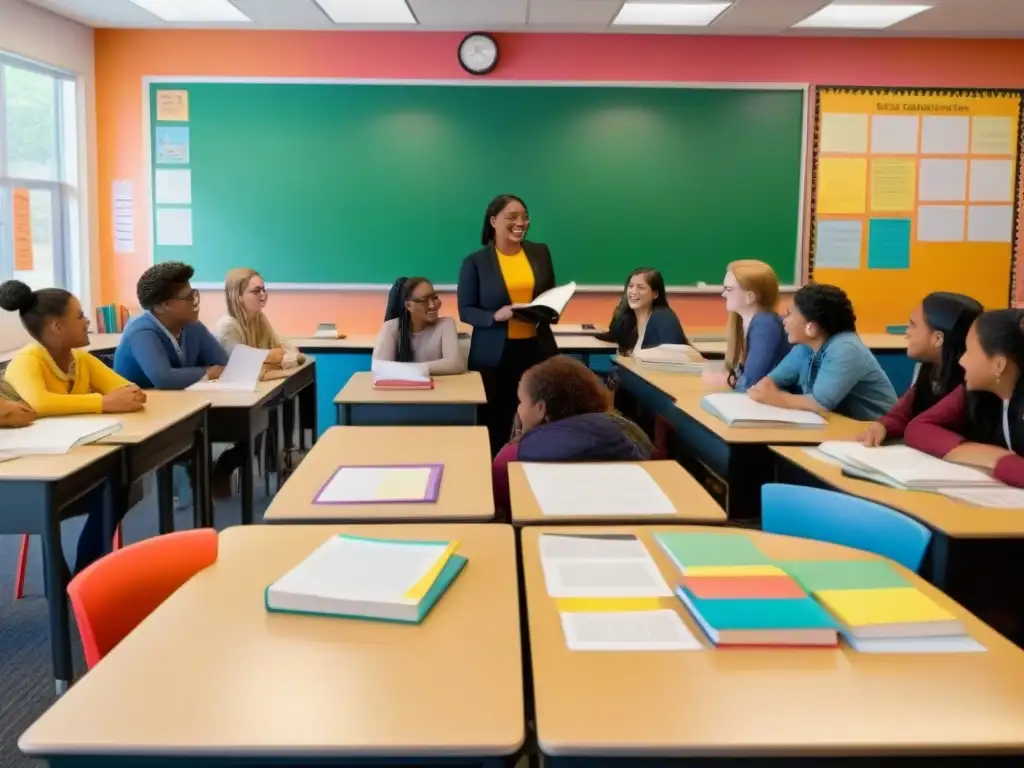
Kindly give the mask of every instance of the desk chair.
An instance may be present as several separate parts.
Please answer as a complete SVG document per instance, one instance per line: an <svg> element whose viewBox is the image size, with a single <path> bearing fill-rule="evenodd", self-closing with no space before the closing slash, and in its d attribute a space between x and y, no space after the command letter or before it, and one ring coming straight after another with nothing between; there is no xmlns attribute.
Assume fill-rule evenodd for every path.
<svg viewBox="0 0 1024 768"><path fill-rule="evenodd" d="M67 590L80 632L87 667L91 669L145 618L190 578L216 561L218 552L218 534L212 527L176 532L147 539L116 551L96 561L72 579Z"/></svg>
<svg viewBox="0 0 1024 768"><path fill-rule="evenodd" d="M891 508L844 493L802 486L782 484L764 484L762 488L762 529L767 532L794 536L839 544L884 556L915 572L919 569L931 538L930 530L915 520Z"/></svg>

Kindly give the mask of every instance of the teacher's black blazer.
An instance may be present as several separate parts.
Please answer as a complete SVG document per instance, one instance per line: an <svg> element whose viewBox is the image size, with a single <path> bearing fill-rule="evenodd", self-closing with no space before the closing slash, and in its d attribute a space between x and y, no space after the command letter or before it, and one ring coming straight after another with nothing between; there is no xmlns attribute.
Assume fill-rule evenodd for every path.
<svg viewBox="0 0 1024 768"><path fill-rule="evenodd" d="M468 364L471 370L495 368L499 365L508 333L508 324L494 321L494 313L501 308L512 303L498 262L496 250L491 244L465 257L460 270L457 289L458 306L460 319L473 327ZM556 286L553 266L549 248L544 244L524 241L522 245L534 275L533 298ZM537 327L537 338L546 357L557 354L557 347L550 326L542 324Z"/></svg>

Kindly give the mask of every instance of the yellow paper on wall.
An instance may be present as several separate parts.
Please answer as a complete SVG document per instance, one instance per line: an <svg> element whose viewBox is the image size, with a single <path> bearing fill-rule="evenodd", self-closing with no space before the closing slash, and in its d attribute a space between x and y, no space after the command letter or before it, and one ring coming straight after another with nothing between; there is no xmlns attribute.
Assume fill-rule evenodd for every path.
<svg viewBox="0 0 1024 768"><path fill-rule="evenodd" d="M156 112L158 121L177 122L187 122L189 118L189 95L187 90L175 89L177 90L158 90L156 96Z"/></svg>
<svg viewBox="0 0 1024 768"><path fill-rule="evenodd" d="M821 214L865 214L867 191L867 160L863 158L823 158L819 161L817 211Z"/></svg>
<svg viewBox="0 0 1024 768"><path fill-rule="evenodd" d="M971 132L971 154L1002 155L1011 155L1015 153L1016 144L1013 120L1009 117L995 117L977 116L972 119Z"/></svg>
<svg viewBox="0 0 1024 768"><path fill-rule="evenodd" d="M912 159L876 159L871 160L871 210L878 212L912 212L915 205L915 193L916 161Z"/></svg>
<svg viewBox="0 0 1024 768"><path fill-rule="evenodd" d="M956 620L955 617L914 587L897 588L834 590L824 590L813 593L815 597L835 616L847 626L854 627L882 624L899 624Z"/></svg>

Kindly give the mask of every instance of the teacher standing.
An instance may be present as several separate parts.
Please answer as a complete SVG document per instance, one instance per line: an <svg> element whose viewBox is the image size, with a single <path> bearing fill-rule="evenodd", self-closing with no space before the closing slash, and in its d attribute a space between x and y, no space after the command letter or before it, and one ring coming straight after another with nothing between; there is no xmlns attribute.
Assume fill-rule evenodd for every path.
<svg viewBox="0 0 1024 768"><path fill-rule="evenodd" d="M520 378L528 368L558 353L550 325L527 322L513 317L512 304L527 303L556 285L550 251L546 245L525 240L530 222L527 207L521 199L513 195L499 195L488 205L483 222L482 249L466 257L461 266L458 282L458 303L460 319L473 327L468 364L470 369L481 372L487 398L486 417L492 455L496 454L509 438L518 403L517 391Z"/></svg>

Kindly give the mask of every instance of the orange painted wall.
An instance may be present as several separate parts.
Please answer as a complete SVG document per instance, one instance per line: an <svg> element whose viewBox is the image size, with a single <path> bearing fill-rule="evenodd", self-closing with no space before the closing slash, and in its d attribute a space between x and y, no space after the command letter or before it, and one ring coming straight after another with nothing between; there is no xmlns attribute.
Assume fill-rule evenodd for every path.
<svg viewBox="0 0 1024 768"><path fill-rule="evenodd" d="M138 274L151 263L148 205L143 167L143 76L343 77L452 79L466 77L455 59L459 33L97 30L95 39L100 253L102 299L135 306L134 285ZM825 38L745 38L720 36L500 34L501 65L490 77L520 80L672 81L683 82L774 82L845 85L1024 88L1024 41ZM275 293L270 312L282 333L310 333L316 322L333 321L350 334L371 332L378 328L385 298L382 294L329 293ZM111 184L115 178L135 181L137 253L114 255L112 243ZM725 320L719 297L689 296L672 299L685 324L708 326ZM616 297L609 294L578 296L567 313L566 322L606 322ZM216 293L204 296L203 318L211 321L223 312L223 300ZM454 313L454 297L446 297L450 311ZM467 233L467 252L472 246L472 233Z"/></svg>

